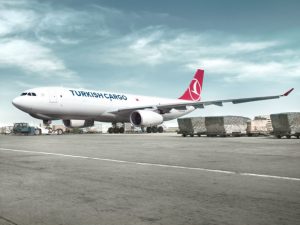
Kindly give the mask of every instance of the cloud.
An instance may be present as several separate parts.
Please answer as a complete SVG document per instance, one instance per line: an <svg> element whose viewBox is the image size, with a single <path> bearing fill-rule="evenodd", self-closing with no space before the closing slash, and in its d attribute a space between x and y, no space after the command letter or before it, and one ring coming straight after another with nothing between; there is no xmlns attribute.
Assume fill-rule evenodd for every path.
<svg viewBox="0 0 300 225"><path fill-rule="evenodd" d="M36 19L36 16L34 12L30 10L1 9L0 7L0 37L4 36L18 32L22 32L27 30L31 28L33 24Z"/></svg>
<svg viewBox="0 0 300 225"><path fill-rule="evenodd" d="M138 66L143 65L153 67L168 64L175 64L187 69L193 71L197 68L203 68L208 71L213 75L226 74L225 81L246 81L256 79L270 80L270 76L272 82L280 82L283 77L287 79L300 79L300 61L298 57L290 58L286 61L286 55L296 55L297 50L289 49L285 47L284 43L276 40L250 41L243 37L234 37L224 34L217 34L223 38L217 41L214 37L216 34L210 34L209 32L195 33L184 31L172 30L166 27L158 26L160 27L149 27L145 29L137 31L119 39L112 40L108 47L105 46L100 48L99 56L102 62L122 66Z"/></svg>
<svg viewBox="0 0 300 225"><path fill-rule="evenodd" d="M114 8L104 7L100 5L91 5L78 9L66 5L58 7L50 2L30 1L1 1L0 6L0 37L6 37L0 43L1 50L0 55L0 63L2 67L8 66L17 67L24 70L28 73L41 74L41 76L59 75L65 77L75 77L74 73L65 66L63 61L54 54L54 49L62 50L61 46L74 45L80 45L85 49L90 48L90 52L86 54L88 58L107 65L129 67L158 67L166 65L175 65L179 68L193 71L199 67L209 71L211 75L226 74L225 81L247 81L253 79L268 79L271 75L277 83L283 75L290 79L299 79L299 70L300 60L297 56L299 51L285 47L286 43L273 39L268 40L256 37L252 38L232 35L216 31L193 32L186 29L172 29L166 26L156 25L145 27L142 21L152 18L168 19L171 15L165 14L155 14L147 12L125 12ZM16 39L16 35L23 38Z"/></svg>
<svg viewBox="0 0 300 225"><path fill-rule="evenodd" d="M236 42L230 43L229 48L228 46L227 50L231 50L234 52L249 52L262 50L277 46L278 46L279 43L276 41L272 41L268 42Z"/></svg>
<svg viewBox="0 0 300 225"><path fill-rule="evenodd" d="M127 35L127 36L112 41L108 48L101 48L102 53L100 55L101 59L108 63L115 64L120 64L125 63L131 65L145 64L152 65L158 65L170 62L179 62L186 63L198 58L210 56L230 56L257 52L275 47L279 45L279 42L273 41L265 42L249 42L247 41L231 42L230 38L223 34L219 34L219 36L223 35L223 41L214 41L213 34L205 33L197 33L197 34L185 31L174 30L161 26L149 27Z"/></svg>
<svg viewBox="0 0 300 225"><path fill-rule="evenodd" d="M239 81L258 80L256 79L263 80L273 82L283 82L287 79L300 79L300 64L295 62L286 61L278 62L271 61L263 62L258 63L258 62L243 61L231 59L217 58L204 58L198 61L187 65L189 69L193 70L201 65L204 65L205 69L211 73L214 74L214 73L222 76L224 75L226 81Z"/></svg>
<svg viewBox="0 0 300 225"><path fill-rule="evenodd" d="M47 77L52 76L59 76L65 78L71 78L75 76L74 72L71 71L65 67L64 63L60 59L55 56L51 50L36 43L20 39L15 39L11 40L0 41L0 67L16 67L21 69L30 74L31 73L39 74L39 76Z"/></svg>

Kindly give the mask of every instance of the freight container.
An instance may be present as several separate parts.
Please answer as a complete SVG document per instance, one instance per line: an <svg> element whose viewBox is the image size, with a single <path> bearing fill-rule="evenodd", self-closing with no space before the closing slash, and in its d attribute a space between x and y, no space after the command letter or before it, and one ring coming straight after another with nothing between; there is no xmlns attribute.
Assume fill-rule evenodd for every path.
<svg viewBox="0 0 300 225"><path fill-rule="evenodd" d="M12 132L13 126L3 126L5 127L1 127L0 130L0 134L5 134L5 135L13 133Z"/></svg>
<svg viewBox="0 0 300 225"><path fill-rule="evenodd" d="M278 138L280 138L284 136L287 138L292 138L290 137L294 136L298 138L300 137L300 113L298 112L291 112L289 113L288 113L271 114L271 118L273 129L273 135L274 135Z"/></svg>
<svg viewBox="0 0 300 225"><path fill-rule="evenodd" d="M206 134L205 119L205 117L192 117L190 118L178 118L177 120L179 128L178 134L179 133L183 135L181 136L185 136L190 135L192 138L195 134L196 135L200 136Z"/></svg>
<svg viewBox="0 0 300 225"><path fill-rule="evenodd" d="M264 117L255 117L255 119L247 122L247 135L250 136L268 135L273 131L271 123L271 120Z"/></svg>
<svg viewBox="0 0 300 225"><path fill-rule="evenodd" d="M218 116L214 117L206 117L205 120L205 124L206 128L207 136L211 137L216 136L220 136L224 137L229 136L241 136L246 134L247 124L248 121L250 121L250 118L238 116Z"/></svg>

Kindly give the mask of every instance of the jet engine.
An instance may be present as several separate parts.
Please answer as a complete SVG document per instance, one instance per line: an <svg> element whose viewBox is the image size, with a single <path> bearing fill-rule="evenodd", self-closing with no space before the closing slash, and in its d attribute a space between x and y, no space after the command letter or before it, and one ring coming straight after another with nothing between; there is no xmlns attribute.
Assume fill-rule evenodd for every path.
<svg viewBox="0 0 300 225"><path fill-rule="evenodd" d="M133 125L138 126L155 126L160 124L163 123L163 116L155 112L148 110L135 110L137 111L133 111L130 116L130 121Z"/></svg>
<svg viewBox="0 0 300 225"><path fill-rule="evenodd" d="M73 128L80 128L94 126L94 120L63 120L63 122L66 127Z"/></svg>

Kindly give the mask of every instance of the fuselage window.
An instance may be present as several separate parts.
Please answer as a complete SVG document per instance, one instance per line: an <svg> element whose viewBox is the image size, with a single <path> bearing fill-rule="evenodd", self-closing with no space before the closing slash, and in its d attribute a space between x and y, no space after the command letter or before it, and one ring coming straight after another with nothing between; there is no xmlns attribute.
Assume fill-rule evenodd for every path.
<svg viewBox="0 0 300 225"><path fill-rule="evenodd" d="M23 96L27 95L27 93L22 93L21 96Z"/></svg>
<svg viewBox="0 0 300 225"><path fill-rule="evenodd" d="M31 93L28 93L28 96L31 96Z"/></svg>
<svg viewBox="0 0 300 225"><path fill-rule="evenodd" d="M36 93L32 93L32 96L36 96Z"/></svg>

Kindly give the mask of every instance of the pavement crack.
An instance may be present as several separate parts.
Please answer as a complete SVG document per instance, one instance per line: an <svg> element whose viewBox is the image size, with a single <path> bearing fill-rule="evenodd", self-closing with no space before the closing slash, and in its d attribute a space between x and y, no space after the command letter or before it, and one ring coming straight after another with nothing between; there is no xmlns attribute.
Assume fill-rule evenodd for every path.
<svg viewBox="0 0 300 225"><path fill-rule="evenodd" d="M0 216L0 220L3 220L13 225L20 225L14 222L9 219L6 218L2 216Z"/></svg>

